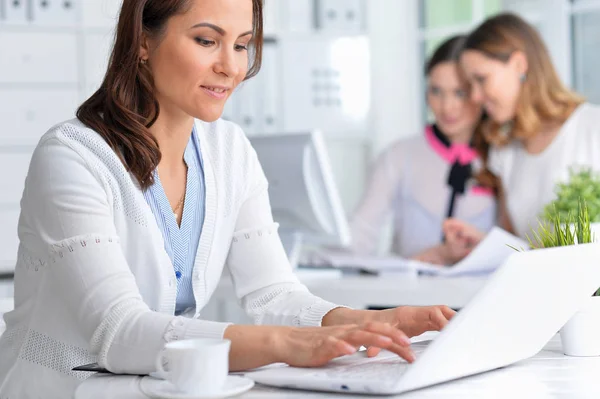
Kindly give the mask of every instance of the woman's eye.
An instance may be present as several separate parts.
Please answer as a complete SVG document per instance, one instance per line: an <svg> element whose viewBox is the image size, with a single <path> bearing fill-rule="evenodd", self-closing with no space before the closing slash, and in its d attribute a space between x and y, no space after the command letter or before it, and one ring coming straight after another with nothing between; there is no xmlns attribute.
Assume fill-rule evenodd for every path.
<svg viewBox="0 0 600 399"><path fill-rule="evenodd" d="M248 46L246 45L235 45L235 50L238 51L246 51L248 50Z"/></svg>
<svg viewBox="0 0 600 399"><path fill-rule="evenodd" d="M201 45L207 47L208 47L214 44L215 42L213 41L201 38L195 38L196 42Z"/></svg>
<svg viewBox="0 0 600 399"><path fill-rule="evenodd" d="M433 95L438 95L442 92L441 91L439 88L435 87L431 87L429 90L429 92Z"/></svg>
<svg viewBox="0 0 600 399"><path fill-rule="evenodd" d="M466 98L467 94L465 90L457 90L455 93L456 97L457 97L461 99Z"/></svg>

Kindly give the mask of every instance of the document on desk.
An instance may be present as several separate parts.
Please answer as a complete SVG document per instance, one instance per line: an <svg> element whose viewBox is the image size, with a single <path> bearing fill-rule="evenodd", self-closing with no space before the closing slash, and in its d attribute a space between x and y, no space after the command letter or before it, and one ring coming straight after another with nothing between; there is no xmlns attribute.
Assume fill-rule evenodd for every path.
<svg viewBox="0 0 600 399"><path fill-rule="evenodd" d="M318 255L321 261L333 267L342 268L359 269L376 273L407 272L417 272L423 274L446 276L458 276L487 274L492 272L502 264L509 256L515 252L515 248L519 250L527 250L529 247L528 243L498 227L494 227L487 235L473 250L470 254L461 261L452 266L444 266L431 264L399 257L358 256L341 252L325 252Z"/></svg>
<svg viewBox="0 0 600 399"><path fill-rule="evenodd" d="M518 250L529 250L529 245L526 241L519 238L498 227L494 227L478 245L472 250L470 254L461 261L452 266L444 267L438 270L437 274L450 276L474 274L484 274L493 272L511 255Z"/></svg>

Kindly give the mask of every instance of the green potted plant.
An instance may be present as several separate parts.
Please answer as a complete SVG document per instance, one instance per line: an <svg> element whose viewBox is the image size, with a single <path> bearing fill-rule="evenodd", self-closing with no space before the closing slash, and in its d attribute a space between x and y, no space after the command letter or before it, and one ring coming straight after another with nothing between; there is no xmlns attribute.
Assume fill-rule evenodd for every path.
<svg viewBox="0 0 600 399"><path fill-rule="evenodd" d="M591 224L591 230L595 235L597 239L600 239L600 174L587 167L572 167L569 171L569 177L567 182L558 183L555 188L556 199L545 206L543 214L543 218L551 223L557 214L565 222L570 214L577 209L580 201L585 202Z"/></svg>
<svg viewBox="0 0 600 399"><path fill-rule="evenodd" d="M594 243L595 239L590 219L590 215L586 201L579 199L571 210L567 212L554 207L546 210L545 215L545 222L540 222L540 227L532 233L533 237L528 237L532 248L543 248ZM560 332L561 340L564 353L570 356L600 356L600 337L598 333L600 329L600 289L598 289L589 300L565 325Z"/></svg>

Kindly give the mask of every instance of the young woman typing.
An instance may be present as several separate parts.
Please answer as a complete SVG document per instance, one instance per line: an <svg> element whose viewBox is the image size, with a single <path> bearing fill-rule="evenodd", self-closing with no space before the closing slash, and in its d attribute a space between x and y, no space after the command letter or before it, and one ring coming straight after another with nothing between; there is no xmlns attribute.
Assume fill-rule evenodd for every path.
<svg viewBox="0 0 600 399"><path fill-rule="evenodd" d="M262 0L123 0L114 46L104 81L96 93L80 106L76 119L56 125L43 136L33 155L23 194L19 232L20 245L15 275L15 310L5 315L7 329L0 339L0 398L62 398L70 396L78 383L89 375L70 371L75 366L95 361L114 373L144 374L154 371L156 358L166 342L199 337L227 338L231 340L230 369L241 370L280 361L297 366L318 366L365 345L371 356L384 347L412 362L413 358L407 337L443 327L454 313L446 307L400 308L380 312L346 309L311 295L292 273L272 219L268 196L268 186L254 151L238 126L219 119L226 101L238 84L259 72L262 43ZM243 326L202 320L202 309L214 292L224 267L230 270L240 303L259 326Z"/></svg>

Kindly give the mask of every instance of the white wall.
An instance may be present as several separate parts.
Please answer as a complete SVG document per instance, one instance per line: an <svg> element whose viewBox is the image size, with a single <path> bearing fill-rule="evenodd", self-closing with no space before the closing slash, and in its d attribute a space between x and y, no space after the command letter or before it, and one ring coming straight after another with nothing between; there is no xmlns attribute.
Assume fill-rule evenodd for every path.
<svg viewBox="0 0 600 399"><path fill-rule="evenodd" d="M372 91L372 133L370 137L375 154L396 139L417 134L422 128L421 82L422 68L420 64L420 50L418 36L418 6L417 1L393 0L368 1L369 36L371 45Z"/></svg>

